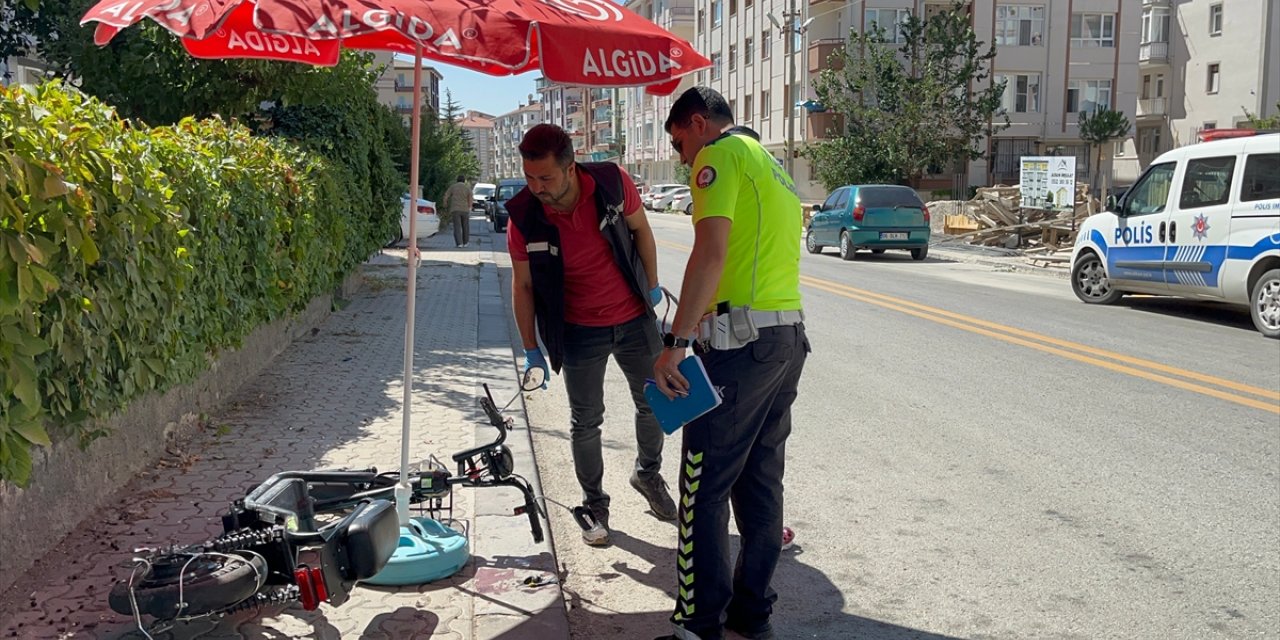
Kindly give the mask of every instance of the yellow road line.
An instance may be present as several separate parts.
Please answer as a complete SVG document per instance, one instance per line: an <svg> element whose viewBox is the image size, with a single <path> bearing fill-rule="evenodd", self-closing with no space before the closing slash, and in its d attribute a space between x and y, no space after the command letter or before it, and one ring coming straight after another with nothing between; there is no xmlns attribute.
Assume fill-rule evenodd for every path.
<svg viewBox="0 0 1280 640"><path fill-rule="evenodd" d="M802 284L844 297L893 310L955 328L1095 366L1273 413L1280 414L1280 392L1261 388L1171 366L984 320L810 276L801 275ZM1208 384L1262 397L1269 402L1207 387L1202 384ZM691 247L659 239L658 244L687 251ZM1099 358L1108 358L1117 362L1111 362ZM1177 376L1185 380L1167 376Z"/></svg>

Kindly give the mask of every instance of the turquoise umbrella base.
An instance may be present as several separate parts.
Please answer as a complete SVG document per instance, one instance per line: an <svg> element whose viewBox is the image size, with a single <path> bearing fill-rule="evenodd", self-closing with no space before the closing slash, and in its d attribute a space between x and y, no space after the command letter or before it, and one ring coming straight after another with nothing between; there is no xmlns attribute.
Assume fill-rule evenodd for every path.
<svg viewBox="0 0 1280 640"><path fill-rule="evenodd" d="M469 559L468 539L462 534L433 519L414 517L408 526L401 526L398 547L382 571L363 582L374 585L393 586L423 584L448 577L459 571Z"/></svg>

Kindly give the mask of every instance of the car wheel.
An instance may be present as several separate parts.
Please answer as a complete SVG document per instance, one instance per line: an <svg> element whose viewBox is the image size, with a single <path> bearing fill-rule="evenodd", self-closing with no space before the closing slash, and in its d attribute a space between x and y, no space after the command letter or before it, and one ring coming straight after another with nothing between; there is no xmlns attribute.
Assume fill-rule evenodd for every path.
<svg viewBox="0 0 1280 640"><path fill-rule="evenodd" d="M1114 304L1123 296L1123 292L1115 289L1111 286L1101 259L1094 253L1088 252L1078 259L1072 269L1071 278L1073 291L1081 301L1091 304Z"/></svg>
<svg viewBox="0 0 1280 640"><path fill-rule="evenodd" d="M1250 295L1250 303L1251 314L1255 327L1265 336L1271 338L1280 338L1280 269L1271 269L1263 274L1254 285Z"/></svg>
<svg viewBox="0 0 1280 640"><path fill-rule="evenodd" d="M694 203L690 202L686 205L685 210L685 214L689 216L693 216L693 204Z"/></svg>
<svg viewBox="0 0 1280 640"><path fill-rule="evenodd" d="M918 261L922 261L927 258L928 252L928 247L928 246L911 249L911 255L914 260Z"/></svg>
<svg viewBox="0 0 1280 640"><path fill-rule="evenodd" d="M817 243L815 235L811 227L806 231L806 249L811 254L821 254L824 247Z"/></svg>
<svg viewBox="0 0 1280 640"><path fill-rule="evenodd" d="M853 247L851 241L848 231L842 231L840 236L839 251L840 257L844 260L849 261L854 259L856 255L856 248Z"/></svg>
<svg viewBox="0 0 1280 640"><path fill-rule="evenodd" d="M885 249L874 249L870 252L874 255L881 255L885 253Z"/></svg>

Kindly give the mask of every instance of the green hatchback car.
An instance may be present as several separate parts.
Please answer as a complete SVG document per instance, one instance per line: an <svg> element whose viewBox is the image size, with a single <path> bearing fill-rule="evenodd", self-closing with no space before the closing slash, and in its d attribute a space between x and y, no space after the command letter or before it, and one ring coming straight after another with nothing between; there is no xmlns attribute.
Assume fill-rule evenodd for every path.
<svg viewBox="0 0 1280 640"><path fill-rule="evenodd" d="M887 250L909 250L914 260L924 260L927 256L930 237L930 213L912 188L895 185L852 185L835 189L823 204L815 205L806 235L806 246L809 253L821 253L826 246L838 246L841 259L852 260L858 250L867 249L878 255Z"/></svg>

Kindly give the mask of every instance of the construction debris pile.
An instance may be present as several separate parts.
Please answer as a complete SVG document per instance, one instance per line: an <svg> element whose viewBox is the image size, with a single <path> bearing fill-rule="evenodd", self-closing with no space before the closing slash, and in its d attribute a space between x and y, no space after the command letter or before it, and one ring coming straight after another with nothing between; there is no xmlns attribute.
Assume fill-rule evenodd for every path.
<svg viewBox="0 0 1280 640"><path fill-rule="evenodd" d="M1050 211L1042 209L1022 208L1019 185L978 188L975 198L968 201L941 201L927 203L932 215L943 220L943 233L973 245L994 246L1020 250L1025 254L1051 254L1059 249L1070 250L1075 238L1075 232L1081 221L1101 208L1098 200L1089 196L1089 185L1077 182L1076 187L1075 207L1073 211Z"/></svg>

